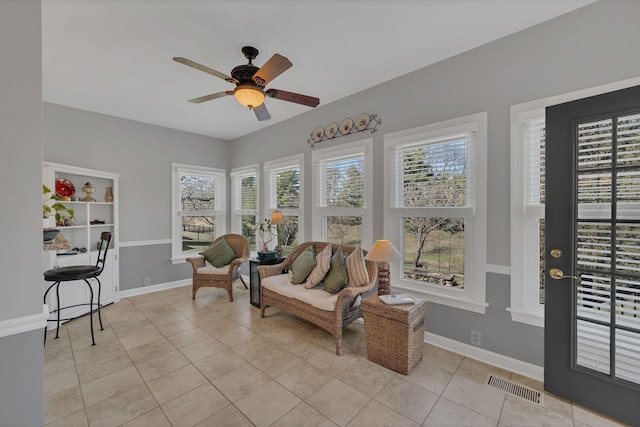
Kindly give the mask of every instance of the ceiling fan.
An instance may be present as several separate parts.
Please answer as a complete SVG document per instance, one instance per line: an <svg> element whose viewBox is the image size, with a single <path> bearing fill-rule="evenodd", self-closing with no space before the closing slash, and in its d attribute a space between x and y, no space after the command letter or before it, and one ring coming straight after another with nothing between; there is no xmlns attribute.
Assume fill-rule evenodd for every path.
<svg viewBox="0 0 640 427"><path fill-rule="evenodd" d="M231 72L230 76L190 60L183 57L174 57L172 60L218 77L236 85L235 89L211 94L188 100L192 103L201 103L233 94L239 103L252 109L259 121L269 120L270 116L264 102L266 96L284 101L293 102L315 108L319 103L319 98L271 88L265 90L265 86L293 65L286 57L276 53L260 68L252 64L252 60L256 58L259 52L256 48L249 46L244 46L241 51L248 60L248 64L236 66Z"/></svg>

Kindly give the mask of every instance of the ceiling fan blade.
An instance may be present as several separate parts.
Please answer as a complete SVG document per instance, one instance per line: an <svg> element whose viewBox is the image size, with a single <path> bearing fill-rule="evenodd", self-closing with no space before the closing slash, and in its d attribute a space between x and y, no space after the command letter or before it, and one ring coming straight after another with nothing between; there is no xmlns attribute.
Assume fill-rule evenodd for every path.
<svg viewBox="0 0 640 427"><path fill-rule="evenodd" d="M259 121L265 121L270 119L270 115L264 103L256 107L253 107L253 110L256 116Z"/></svg>
<svg viewBox="0 0 640 427"><path fill-rule="evenodd" d="M276 53L253 75L253 79L256 84L263 87L281 74L293 65L286 57Z"/></svg>
<svg viewBox="0 0 640 427"><path fill-rule="evenodd" d="M285 101L293 102L311 107L316 107L320 102L319 98L304 95L277 89L268 89L264 92L270 97Z"/></svg>
<svg viewBox="0 0 640 427"><path fill-rule="evenodd" d="M230 95L232 95L235 93L232 91L223 91L225 92L220 92L188 100L188 102L197 104L215 99Z"/></svg>
<svg viewBox="0 0 640 427"><path fill-rule="evenodd" d="M225 74L205 66L195 62L183 57L173 57L173 60L196 69L215 76L225 80L231 83L238 83L237 80Z"/></svg>

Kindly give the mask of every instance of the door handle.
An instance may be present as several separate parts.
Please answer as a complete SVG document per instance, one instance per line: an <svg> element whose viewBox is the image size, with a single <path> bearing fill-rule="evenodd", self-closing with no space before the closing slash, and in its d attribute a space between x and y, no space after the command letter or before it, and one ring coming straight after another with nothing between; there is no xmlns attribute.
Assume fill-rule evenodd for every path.
<svg viewBox="0 0 640 427"><path fill-rule="evenodd" d="M574 279L578 281L579 284L580 282L580 278L576 276L568 275L564 275L563 271L557 268L553 268L549 270L549 276L553 279L558 280L568 278Z"/></svg>

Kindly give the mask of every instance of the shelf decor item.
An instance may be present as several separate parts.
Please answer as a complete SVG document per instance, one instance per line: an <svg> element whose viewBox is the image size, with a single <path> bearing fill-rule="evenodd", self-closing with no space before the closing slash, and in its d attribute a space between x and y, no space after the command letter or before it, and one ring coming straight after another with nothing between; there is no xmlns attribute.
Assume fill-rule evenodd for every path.
<svg viewBox="0 0 640 427"><path fill-rule="evenodd" d="M95 192L95 188L90 182L86 182L82 188L82 190L87 195L80 201L87 202L96 202L96 200L90 195Z"/></svg>
<svg viewBox="0 0 640 427"><path fill-rule="evenodd" d="M402 260L402 255L389 240L377 240L371 249L365 257L366 260L379 262L378 279L378 295L390 295L390 290L389 266L388 262L393 261L398 261Z"/></svg>
<svg viewBox="0 0 640 427"><path fill-rule="evenodd" d="M63 198L53 193L44 183L42 187L43 195L43 228L48 228L58 224L63 225L65 220L71 221L74 217L74 210L68 208L60 202ZM54 219L55 224L51 224L51 219Z"/></svg>
<svg viewBox="0 0 640 427"><path fill-rule="evenodd" d="M106 187L105 199L105 203L106 202L110 203L113 202L113 194L112 187L108 187L110 186Z"/></svg>

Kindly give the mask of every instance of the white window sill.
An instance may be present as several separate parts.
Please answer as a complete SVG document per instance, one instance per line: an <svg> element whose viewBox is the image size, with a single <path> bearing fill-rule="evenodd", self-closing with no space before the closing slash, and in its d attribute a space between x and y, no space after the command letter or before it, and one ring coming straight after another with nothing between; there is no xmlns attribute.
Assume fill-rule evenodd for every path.
<svg viewBox="0 0 640 427"><path fill-rule="evenodd" d="M409 293L417 297L425 299L428 301L452 307L470 311L481 314L485 314L485 311L489 304L486 302L481 302L465 298L463 294L457 295L448 295L443 292L433 292L420 286L400 284L392 284L391 287L392 292L399 293Z"/></svg>
<svg viewBox="0 0 640 427"><path fill-rule="evenodd" d="M195 257L199 257L200 255L196 253L192 254L194 255L187 255L179 257L171 258L170 259L171 263L174 264L179 264L186 263L186 258Z"/></svg>
<svg viewBox="0 0 640 427"><path fill-rule="evenodd" d="M533 311L521 310L508 307L506 310L511 313L511 319L516 322L524 323L529 325L536 326L544 328L544 312L537 311Z"/></svg>

